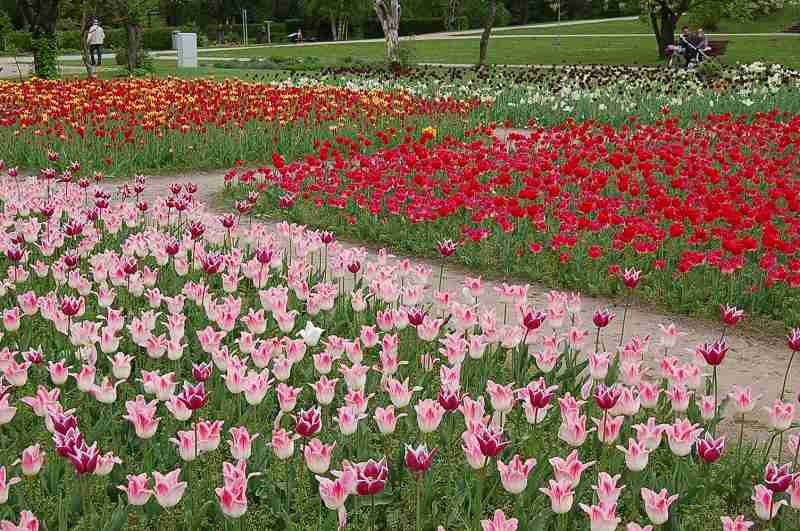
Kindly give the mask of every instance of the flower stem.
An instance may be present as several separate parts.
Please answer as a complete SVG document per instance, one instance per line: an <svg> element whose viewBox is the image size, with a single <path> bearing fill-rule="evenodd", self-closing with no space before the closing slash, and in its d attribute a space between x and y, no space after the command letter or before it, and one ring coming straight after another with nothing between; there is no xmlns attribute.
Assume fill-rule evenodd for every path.
<svg viewBox="0 0 800 531"><path fill-rule="evenodd" d="M795 353L795 351L792 351L789 362L786 369L781 390L780 398L782 402L784 399L786 386L788 377L792 364Z"/></svg>
<svg viewBox="0 0 800 531"><path fill-rule="evenodd" d="M416 531L422 531L421 504L421 498L422 490L421 477L418 475L416 479L416 528L415 526Z"/></svg>

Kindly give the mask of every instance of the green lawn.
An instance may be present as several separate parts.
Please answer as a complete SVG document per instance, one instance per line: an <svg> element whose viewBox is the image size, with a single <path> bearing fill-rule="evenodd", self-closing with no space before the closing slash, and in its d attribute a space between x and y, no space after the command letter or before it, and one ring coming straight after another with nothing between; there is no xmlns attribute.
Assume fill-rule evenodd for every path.
<svg viewBox="0 0 800 531"><path fill-rule="evenodd" d="M534 27L496 30L495 33L505 35L571 35L584 34L588 35L599 34L625 34L648 33L652 30L649 25L638 20L626 20L622 21L600 22L591 24L569 25L558 27ZM719 27L712 33L769 33L780 32L795 23L800 22L800 6L790 6L764 17L749 21L739 21L724 19L720 22ZM698 24L689 16L680 20L679 25L689 25L694 27Z"/></svg>
<svg viewBox="0 0 800 531"><path fill-rule="evenodd" d="M551 39L515 38L495 39L491 41L488 52L488 62L498 64L652 64L657 62L654 38L645 36L617 38L597 37L565 37L557 47ZM364 60L381 60L384 56L384 44L379 42L328 45L268 47L246 50L203 51L200 57L241 57L260 58L283 57L314 57L322 63L341 60L349 57ZM800 69L800 37L739 37L731 40L725 61L747 63L757 61L775 62ZM480 40L473 38L444 40L421 40L403 43L411 49L414 60L418 62L460 64L470 64L476 62Z"/></svg>

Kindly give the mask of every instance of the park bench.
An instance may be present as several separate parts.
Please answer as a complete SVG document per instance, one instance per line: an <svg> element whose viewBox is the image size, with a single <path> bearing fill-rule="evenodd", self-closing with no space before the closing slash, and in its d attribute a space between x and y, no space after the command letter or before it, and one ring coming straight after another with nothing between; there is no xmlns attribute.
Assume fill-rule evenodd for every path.
<svg viewBox="0 0 800 531"><path fill-rule="evenodd" d="M707 56L712 57L720 57L726 54L729 41L723 40L710 40L709 43L710 50L705 52Z"/></svg>

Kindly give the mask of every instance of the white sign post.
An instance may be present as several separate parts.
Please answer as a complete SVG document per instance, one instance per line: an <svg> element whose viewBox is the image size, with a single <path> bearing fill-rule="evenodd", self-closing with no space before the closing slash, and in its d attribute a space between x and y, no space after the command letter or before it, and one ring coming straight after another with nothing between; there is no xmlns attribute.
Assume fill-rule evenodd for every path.
<svg viewBox="0 0 800 531"><path fill-rule="evenodd" d="M177 64L178 68L198 68L197 40L197 34L193 33L178 33L177 38Z"/></svg>

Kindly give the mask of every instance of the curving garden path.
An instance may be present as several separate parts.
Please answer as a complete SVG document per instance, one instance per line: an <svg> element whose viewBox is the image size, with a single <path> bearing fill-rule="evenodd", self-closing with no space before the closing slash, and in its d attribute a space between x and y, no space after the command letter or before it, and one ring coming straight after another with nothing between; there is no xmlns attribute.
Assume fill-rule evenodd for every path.
<svg viewBox="0 0 800 531"><path fill-rule="evenodd" d="M764 408L777 397L789 357L784 334L771 334L744 327L727 331L725 338L731 350L719 370L720 393L726 393L736 385L751 385L755 396L762 395L755 410L746 421L762 426L766 419ZM712 321L675 315L662 310L648 307L630 307L625 326L625 338L635 335L652 338L648 364L653 372L661 355L658 346L660 334L658 325L673 323L686 334L670 352L685 361L690 360L697 345L718 339L721 332L720 324ZM197 200L206 204L212 212L221 212L221 202L218 197L224 186L224 171L194 172L179 176L153 176L148 178L147 187L141 198L150 201L169 194L169 184L176 182L194 182L198 187ZM618 316L603 332L607 350L615 349L619 339L623 309L620 301L583 297L582 321L586 328L592 329L591 316L597 308L611 308ZM447 289L460 293L462 281L470 273L454 268L445 271ZM546 308L548 287L532 284L529 293L530 302L540 308ZM492 289L501 282L487 281L483 302L495 306L499 316L503 316L503 307ZM795 398L800 390L800 359L789 380L787 400ZM439 263L413 258L413 260L427 262L438 272ZM377 248L370 248L370 256L375 259ZM350 242L341 242L345 247L360 245ZM277 225L278 220L268 220L268 224Z"/></svg>

